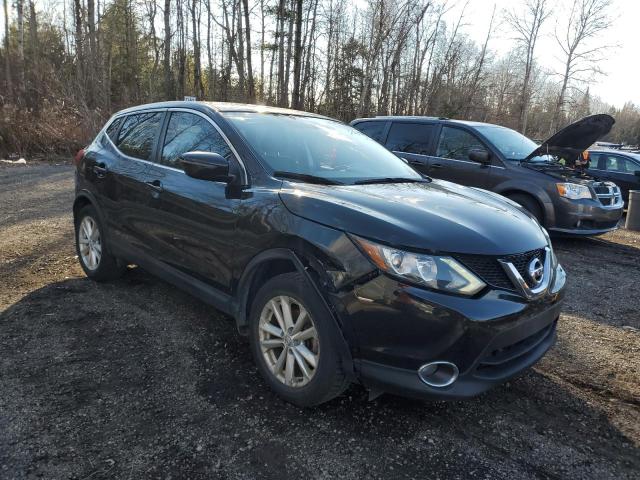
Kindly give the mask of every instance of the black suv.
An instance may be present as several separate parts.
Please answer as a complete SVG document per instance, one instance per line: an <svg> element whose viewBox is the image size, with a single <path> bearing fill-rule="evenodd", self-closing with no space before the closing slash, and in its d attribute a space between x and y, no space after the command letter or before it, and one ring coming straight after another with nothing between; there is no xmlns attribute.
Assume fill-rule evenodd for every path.
<svg viewBox="0 0 640 480"><path fill-rule="evenodd" d="M600 181L573 168L569 168L564 164L571 163L599 138L607 134L615 122L609 115L593 115L570 125L539 145L514 130L491 124L426 117L380 117L354 120L351 125L387 147L423 174L465 185L490 190L509 198L528 210L551 232L575 235L597 235L616 229L623 212L623 202L619 188L612 182Z"/></svg>
<svg viewBox="0 0 640 480"><path fill-rule="evenodd" d="M101 281L117 278L133 262L232 316L240 333L248 336L258 369L277 394L298 405L315 405L337 396L352 380L361 382L374 394L386 391L419 397L466 398L514 376L537 361L554 342L565 280L545 230L522 208L495 194L422 177L400 159L359 131L329 118L288 110L247 105L188 102L170 102L140 106L116 113L88 148L76 157L76 196L73 208L79 261L88 277Z"/></svg>
<svg viewBox="0 0 640 480"><path fill-rule="evenodd" d="M589 151L589 161L587 172L591 175L599 179L612 181L620 188L623 200L628 203L629 190L640 190L640 153L631 152L611 149L604 149L596 147Z"/></svg>

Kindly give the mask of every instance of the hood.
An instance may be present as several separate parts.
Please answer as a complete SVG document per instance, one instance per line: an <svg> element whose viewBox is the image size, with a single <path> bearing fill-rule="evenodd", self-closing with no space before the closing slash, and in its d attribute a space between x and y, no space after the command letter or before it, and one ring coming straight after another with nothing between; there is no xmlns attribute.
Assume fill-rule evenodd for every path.
<svg viewBox="0 0 640 480"><path fill-rule="evenodd" d="M495 255L513 254L533 250L545 246L547 242L540 226L517 205L496 194L443 181L435 180L428 183L410 183L334 186L315 185L300 183L284 182L280 194L283 203L295 215L341 230L400 248L438 253L465 253Z"/></svg>
<svg viewBox="0 0 640 480"><path fill-rule="evenodd" d="M575 183L587 185L597 179L593 175L585 173L584 171L564 166L558 163L550 163L542 162L538 163L526 162L522 162L520 166L555 178L561 181L568 181Z"/></svg>
<svg viewBox="0 0 640 480"><path fill-rule="evenodd" d="M556 133L544 142L524 159L525 161L539 155L550 154L557 154L575 158L598 140L609 133L615 121L610 115L604 114L596 114L582 119L569 125Z"/></svg>

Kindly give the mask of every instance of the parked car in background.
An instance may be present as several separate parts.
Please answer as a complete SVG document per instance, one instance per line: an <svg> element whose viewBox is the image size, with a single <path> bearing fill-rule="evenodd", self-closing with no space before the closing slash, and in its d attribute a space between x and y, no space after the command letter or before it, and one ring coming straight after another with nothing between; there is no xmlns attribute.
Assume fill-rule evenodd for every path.
<svg viewBox="0 0 640 480"><path fill-rule="evenodd" d="M578 235L597 235L616 229L623 212L623 203L620 189L613 182L601 181L560 164L560 158L574 158L600 138L609 132L615 120L607 115L595 115L581 120L565 128L540 145L511 129L492 124L427 117L377 117L370 119L357 119L351 122L352 126L379 142L404 159L418 171L429 176L496 192L523 206L551 232Z"/></svg>
<svg viewBox="0 0 640 480"><path fill-rule="evenodd" d="M566 277L555 256L548 235L524 209L492 193L422 177L400 159L358 131L333 119L296 111L250 105L168 102L137 107L117 113L76 161L76 197L73 207L78 258L87 276L98 281L117 278L132 262L234 317L239 331L247 336L260 373L275 392L296 405L309 406L330 400L356 380L376 394L385 391L422 398L458 399L473 396L520 373L540 359L554 342Z"/></svg>
<svg viewBox="0 0 640 480"><path fill-rule="evenodd" d="M589 150L589 165L587 172L594 177L603 180L613 181L620 188L624 202L628 202L629 190L640 190L640 154L625 151L594 148Z"/></svg>

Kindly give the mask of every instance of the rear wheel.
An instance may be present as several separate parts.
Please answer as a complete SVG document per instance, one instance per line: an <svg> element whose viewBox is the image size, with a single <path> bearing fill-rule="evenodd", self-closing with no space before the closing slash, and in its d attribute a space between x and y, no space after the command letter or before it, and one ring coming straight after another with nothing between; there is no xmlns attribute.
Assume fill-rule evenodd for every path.
<svg viewBox="0 0 640 480"><path fill-rule="evenodd" d="M315 292L299 273L287 273L270 279L258 292L252 305L250 335L252 351L259 370L272 389L287 401L303 407L316 405L330 400L340 394L348 384L335 341L335 326Z"/></svg>
<svg viewBox="0 0 640 480"><path fill-rule="evenodd" d="M510 199L520 205L535 217L538 222L542 225L544 219L542 210L540 206L536 200L532 197L528 195L515 193L507 196Z"/></svg>
<svg viewBox="0 0 640 480"><path fill-rule="evenodd" d="M80 210L76 216L75 223L76 250L80 264L85 273L88 277L97 281L107 281L120 277L127 266L122 264L113 256L109 252L106 248L102 225L100 223L98 215L93 206L87 205Z"/></svg>

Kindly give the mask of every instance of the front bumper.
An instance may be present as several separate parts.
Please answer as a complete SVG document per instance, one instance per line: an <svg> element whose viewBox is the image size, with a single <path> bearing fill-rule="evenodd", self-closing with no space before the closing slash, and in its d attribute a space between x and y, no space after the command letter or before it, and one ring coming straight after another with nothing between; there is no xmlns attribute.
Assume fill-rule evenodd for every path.
<svg viewBox="0 0 640 480"><path fill-rule="evenodd" d="M624 203L622 200L609 206L603 205L600 201L591 199L571 200L560 197L554 202L555 210L555 225L549 226L548 231L558 234L571 235L582 235L586 236L603 234L618 228L618 224L623 214Z"/></svg>
<svg viewBox="0 0 640 480"><path fill-rule="evenodd" d="M423 289L401 283L384 275L378 276L333 300L344 319L348 319L356 340L354 364L361 383L372 390L419 398L456 399L469 398L511 378L538 361L554 343L556 336L556 326L564 293L563 285L553 285L545 296L530 303L515 293L491 289L478 298L465 298ZM435 361L451 362L457 366L460 374L454 383L445 387L432 387L423 382L418 375L418 370L422 365Z"/></svg>

